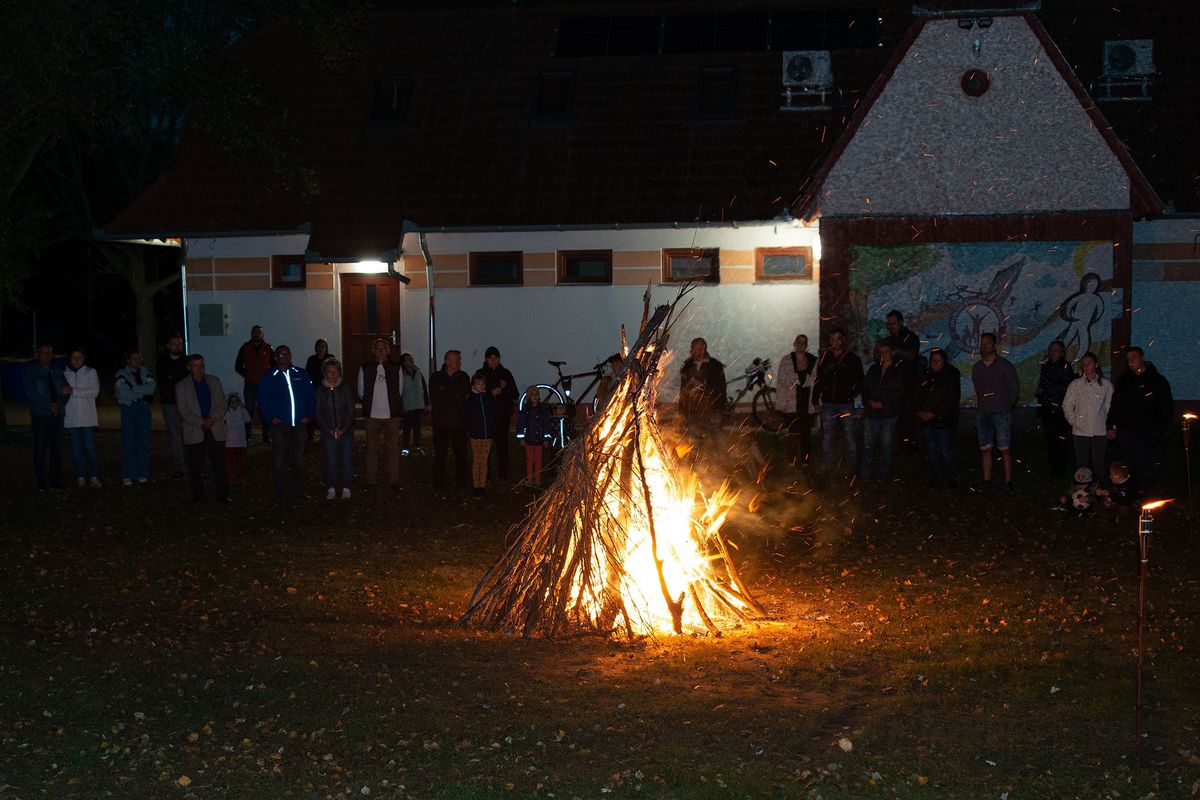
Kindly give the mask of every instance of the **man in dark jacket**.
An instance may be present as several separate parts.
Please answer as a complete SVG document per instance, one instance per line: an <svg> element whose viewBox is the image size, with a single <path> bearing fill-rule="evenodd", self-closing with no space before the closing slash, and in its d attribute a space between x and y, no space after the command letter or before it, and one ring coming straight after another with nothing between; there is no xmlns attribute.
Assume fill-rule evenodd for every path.
<svg viewBox="0 0 1200 800"><path fill-rule="evenodd" d="M849 471L854 471L857 461L857 445L854 431L853 412L855 399L860 393L863 376L863 366L860 358L848 348L844 331L838 326L831 330L829 341L830 347L821 356L817 366L817 377L814 390L817 399L814 404L821 416L823 445L823 464L826 469L832 469L835 465L833 454L835 427L842 430L845 446L846 458L843 467Z"/></svg>
<svg viewBox="0 0 1200 800"><path fill-rule="evenodd" d="M685 432L694 439L700 440L720 430L725 410L727 384L723 364L708 354L706 339L696 338L691 342L689 358L683 365L680 374L679 409Z"/></svg>
<svg viewBox="0 0 1200 800"><path fill-rule="evenodd" d="M955 462L953 444L958 422L961 398L961 376L959 370L950 364L946 352L936 347L928 356L928 370L918 386L916 403L917 413L924 434L931 473L929 485L933 486L944 481L949 489L957 488Z"/></svg>
<svg viewBox="0 0 1200 800"><path fill-rule="evenodd" d="M404 412L402 397L402 379L399 365L390 359L391 347L388 339L380 337L373 342L372 349L374 358L360 367L357 384L358 393L362 400L362 411L366 428L366 482L368 487L376 486L381 439L388 470L389 483L392 489L398 489L400 480L400 421Z"/></svg>
<svg viewBox="0 0 1200 800"><path fill-rule="evenodd" d="M494 427L492 431L493 451L496 457L498 479L504 481L508 480L509 470L509 434L514 411L519 397L519 393L514 377L501 363L501 355L496 347L490 345L485 352L485 362L479 371L487 381L487 391L494 399Z"/></svg>
<svg viewBox="0 0 1200 800"><path fill-rule="evenodd" d="M189 376L189 372L182 337L177 333L169 336L166 343L167 352L157 363L157 376L162 416L168 437L172 463L174 469L173 478L180 478L184 476L185 456L182 433L182 423L176 403L175 389L178 382Z"/></svg>
<svg viewBox="0 0 1200 800"><path fill-rule="evenodd" d="M461 368L461 352L457 350L448 350L445 355L443 366L429 378L428 387L431 406L431 420L434 450L433 469L433 484L436 491L444 491L446 463L449 451L453 449L456 487L461 490L468 488L468 439L465 423L464 407L471 390L470 378Z"/></svg>
<svg viewBox="0 0 1200 800"><path fill-rule="evenodd" d="M1069 467L1073 468L1074 460L1070 427L1063 414L1062 403L1069 385L1077 377L1070 362L1066 358L1066 351L1064 343L1057 340L1050 343L1047 353L1047 360L1042 363L1036 393L1037 413L1046 443L1051 478L1063 478Z"/></svg>
<svg viewBox="0 0 1200 800"><path fill-rule="evenodd" d="M862 385L862 393L864 408L864 438L860 474L861 479L866 482L871 476L871 469L878 447L878 460L876 477L881 480L886 478L890 469L893 444L905 391L905 386L900 365L893 363L893 349L890 341L884 338L876 346L877 360L868 370Z"/></svg>
<svg viewBox="0 0 1200 800"><path fill-rule="evenodd" d="M239 350L234 365L235 371L244 378L243 400L248 411L253 415L258 405L257 400L260 384L264 376L276 366L272 353L272 346L264 339L264 328L260 325L252 326L250 339L244 343ZM268 421L260 418L264 443L270 441L270 431ZM251 443L252 422L246 424L246 442Z"/></svg>
<svg viewBox="0 0 1200 800"><path fill-rule="evenodd" d="M273 352L277 367L263 377L258 398L259 413L263 421L270 426L273 455L274 483L275 498L281 501L285 499L285 491L290 481L292 496L296 499L305 499L303 488L303 455L308 423L315 417L315 390L306 370L293 366L290 347L280 346Z"/></svg>
<svg viewBox="0 0 1200 800"><path fill-rule="evenodd" d="M904 393L897 421L897 433L902 451L911 454L918 451L918 425L915 410L916 389L925 366L920 353L920 341L916 333L905 326L902 312L896 308L887 313L885 323L888 334L885 340L892 346L895 363L903 379Z"/></svg>
<svg viewBox="0 0 1200 800"><path fill-rule="evenodd" d="M1117 440L1123 457L1132 465L1133 475L1143 492L1155 488L1154 450L1156 441L1160 433L1170 428L1174 419L1174 402L1169 382L1160 374L1152 363L1145 361L1141 347L1129 347L1124 354L1128 369L1114 382L1114 391L1107 420L1108 438Z"/></svg>
<svg viewBox="0 0 1200 800"><path fill-rule="evenodd" d="M28 365L26 379L26 395L29 403L31 423L34 439L34 466L37 490L61 488L61 459L64 418L63 414L62 389L66 384L61 366L53 364L53 349L50 343L42 343L35 349L36 360Z"/></svg>

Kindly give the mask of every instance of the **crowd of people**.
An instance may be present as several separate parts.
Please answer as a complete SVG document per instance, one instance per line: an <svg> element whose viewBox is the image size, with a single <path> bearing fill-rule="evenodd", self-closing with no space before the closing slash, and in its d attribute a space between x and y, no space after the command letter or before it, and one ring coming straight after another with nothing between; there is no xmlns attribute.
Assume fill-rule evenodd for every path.
<svg viewBox="0 0 1200 800"><path fill-rule="evenodd" d="M448 491L453 460L453 487L484 497L493 470L499 482L509 481L509 438L515 421L517 439L524 447L527 485L541 485L545 448L553 437L553 419L533 386L522 395L496 347L487 348L482 366L468 376L459 350L446 351L441 367L427 379L408 352L393 361L391 342L379 337L357 376L349 376L321 338L301 370L287 345L272 347L257 324L235 358L234 370L242 377L241 393L227 392L200 354L185 354L182 337L172 334L153 374L132 351L113 384L121 415L121 482L126 487L148 482L151 404L158 395L175 479L188 475L194 500L205 497L205 461L217 500L228 503L231 486L246 483L246 454L257 415L263 443L271 446L274 495L279 500L304 498L304 447L318 432L324 457L323 486L326 500L351 498L358 403L365 432L365 482L368 487L382 486L380 460L386 464L386 485L399 488L401 457L424 454L421 424L428 413L432 431L432 482L436 491ZM814 356L803 334L778 364L776 410L784 418L790 463L803 468L813 463L812 432L819 425L824 470L854 472L863 481L889 479L895 449L916 453L924 442L930 486L959 486L954 443L960 415L962 377L942 348L924 352L899 310L891 311L866 369L841 328L831 329L827 347ZM1155 442L1175 417L1170 385L1136 346L1122 352L1126 368L1115 382L1105 378L1095 353L1081 354L1077 376L1062 341L1050 344L1036 387L1037 414L1053 479L1074 480L1063 507L1123 512L1155 484ZM81 349L70 351L66 368L55 365L50 344L39 345L27 378L38 490L60 486L62 429L67 430L77 486L100 488L94 438L100 382ZM1022 393L1018 371L1000 352L996 335L985 331L970 375L977 403L975 419L983 491L1013 492L1013 414ZM719 435L726 418L727 387L723 363L709 354L706 340L696 338L681 369L678 407L684 434L699 442ZM1121 458L1108 460L1109 443L1114 442ZM998 459L1003 481L992 479Z"/></svg>
<svg viewBox="0 0 1200 800"><path fill-rule="evenodd" d="M958 473L954 445L960 415L962 376L940 347L922 353L917 335L905 326L902 312L893 309L886 316L887 335L875 342L874 359L865 369L842 328L834 327L819 357L810 352L807 335L799 335L777 365L775 409L785 419L790 463L804 468L812 464L811 433L818 424L821 432L821 465L825 470L856 473L861 481L888 479L895 449L917 452L922 441L928 464L928 485L958 488ZM1124 513L1133 509L1137 496L1156 487L1155 448L1160 435L1172 425L1175 411L1170 385L1137 347L1127 347L1121 355L1127 367L1114 383L1105 378L1095 353L1080 353L1078 376L1061 341L1050 344L1036 387L1037 416L1045 437L1052 480L1085 479L1087 498L1072 491L1071 509ZM980 453L981 491L1014 494L1013 415L1022 395L1017 368L1000 353L996 334L984 331L979 337L979 355L970 376L976 399L975 432ZM684 428L696 441L708 438L725 413L726 386L723 365L708 353L706 340L697 337L682 368L679 407ZM1109 443L1115 440L1119 458L1108 459ZM1002 481L993 477L998 460Z"/></svg>

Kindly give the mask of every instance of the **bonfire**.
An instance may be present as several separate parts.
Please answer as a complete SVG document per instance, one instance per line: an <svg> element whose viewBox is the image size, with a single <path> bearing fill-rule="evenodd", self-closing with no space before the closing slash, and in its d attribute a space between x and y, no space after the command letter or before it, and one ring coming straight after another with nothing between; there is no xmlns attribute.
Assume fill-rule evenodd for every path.
<svg viewBox="0 0 1200 800"><path fill-rule="evenodd" d="M740 577L721 529L738 498L726 482L708 494L666 443L656 411L656 388L669 334L685 289L672 304L658 307L650 316L648 293L640 334L632 346L622 345L623 362L604 405L560 455L555 480L512 533L512 544L481 580L461 621L489 629L514 631L526 636L554 636L578 631L623 632L629 635L692 631L719 635L722 628L740 625L765 615Z"/></svg>

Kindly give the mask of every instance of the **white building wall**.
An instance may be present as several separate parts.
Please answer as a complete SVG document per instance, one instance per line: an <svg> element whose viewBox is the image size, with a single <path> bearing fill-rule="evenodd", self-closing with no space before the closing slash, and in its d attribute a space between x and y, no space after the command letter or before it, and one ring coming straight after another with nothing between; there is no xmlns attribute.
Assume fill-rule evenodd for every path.
<svg viewBox="0 0 1200 800"><path fill-rule="evenodd" d="M1200 400L1200 372L1195 369L1195 354L1200 346L1200 327L1194 322L1200 311L1200 249L1196 244L1200 231L1200 218L1169 217L1164 219L1135 223L1134 236L1131 343L1143 347L1147 358L1171 381L1174 397L1183 400Z"/></svg>

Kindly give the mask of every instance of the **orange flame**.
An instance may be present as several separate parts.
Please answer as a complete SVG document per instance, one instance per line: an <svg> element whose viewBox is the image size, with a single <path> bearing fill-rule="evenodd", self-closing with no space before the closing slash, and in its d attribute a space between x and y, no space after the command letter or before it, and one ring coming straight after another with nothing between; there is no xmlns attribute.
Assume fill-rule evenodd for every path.
<svg viewBox="0 0 1200 800"><path fill-rule="evenodd" d="M1185 420L1195 420L1199 418L1196 414L1190 412L1182 414L1182 418Z"/></svg>
<svg viewBox="0 0 1200 800"><path fill-rule="evenodd" d="M1155 510L1173 501L1173 499L1165 499L1163 500L1158 500L1143 504L1141 507L1143 511L1150 511Z"/></svg>

